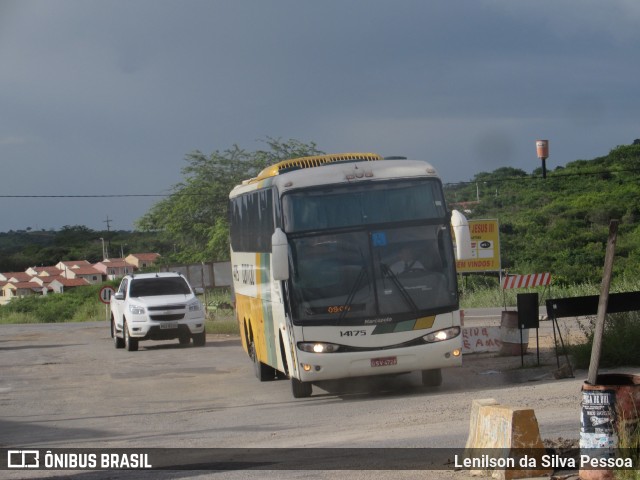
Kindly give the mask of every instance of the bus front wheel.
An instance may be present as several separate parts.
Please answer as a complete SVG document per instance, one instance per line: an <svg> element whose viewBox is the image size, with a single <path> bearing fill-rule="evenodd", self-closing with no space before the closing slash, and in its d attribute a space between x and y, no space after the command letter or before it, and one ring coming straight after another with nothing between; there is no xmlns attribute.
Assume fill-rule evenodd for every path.
<svg viewBox="0 0 640 480"><path fill-rule="evenodd" d="M311 396L312 392L312 384L309 382L303 382L295 378L291 378L292 393L294 398L305 398Z"/></svg>
<svg viewBox="0 0 640 480"><path fill-rule="evenodd" d="M422 384L427 387L439 387L442 383L442 374L441 369L434 369L430 370L422 370Z"/></svg>

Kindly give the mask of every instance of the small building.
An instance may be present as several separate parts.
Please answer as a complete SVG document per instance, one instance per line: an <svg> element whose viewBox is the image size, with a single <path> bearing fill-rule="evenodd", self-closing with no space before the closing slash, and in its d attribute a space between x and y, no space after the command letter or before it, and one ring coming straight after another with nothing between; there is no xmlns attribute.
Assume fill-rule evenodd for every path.
<svg viewBox="0 0 640 480"><path fill-rule="evenodd" d="M97 269L93 266L79 266L68 269L64 273L63 277L70 279L76 279L80 278L86 280L90 284L97 284L102 283L103 276L102 272Z"/></svg>
<svg viewBox="0 0 640 480"><path fill-rule="evenodd" d="M30 281L30 279L35 275L30 275L29 273L23 272L5 272L0 274L0 281L26 282Z"/></svg>
<svg viewBox="0 0 640 480"><path fill-rule="evenodd" d="M42 286L35 282L6 281L2 287L2 296L0 296L0 301L3 305L9 303L14 298L24 297L30 295L42 294L43 290Z"/></svg>
<svg viewBox="0 0 640 480"><path fill-rule="evenodd" d="M110 260L106 259L101 262L94 264L93 268L99 272L104 277L110 280L113 280L134 272L135 268L134 266L121 259L112 259Z"/></svg>
<svg viewBox="0 0 640 480"><path fill-rule="evenodd" d="M64 291L73 288L81 286L86 286L90 284L83 278L75 278L71 279L61 276L52 280L48 285L48 289L56 293L64 293Z"/></svg>
<svg viewBox="0 0 640 480"><path fill-rule="evenodd" d="M77 260L75 261L62 261L56 264L55 267L62 271L62 275L66 277L67 276L66 272L73 268L77 268L82 267L91 266L91 263L85 260Z"/></svg>
<svg viewBox="0 0 640 480"><path fill-rule="evenodd" d="M157 253L137 253L128 255L125 259L126 262L136 267L136 269L144 269L153 265L161 255Z"/></svg>
<svg viewBox="0 0 640 480"><path fill-rule="evenodd" d="M0 281L0 305L4 305L4 304L8 303L9 299L6 299L5 293L4 290L4 286L9 282L1 280Z"/></svg>
<svg viewBox="0 0 640 480"><path fill-rule="evenodd" d="M28 268L25 272L33 277L49 277L58 276L62 274L62 270L54 266L43 266L39 267L32 267Z"/></svg>

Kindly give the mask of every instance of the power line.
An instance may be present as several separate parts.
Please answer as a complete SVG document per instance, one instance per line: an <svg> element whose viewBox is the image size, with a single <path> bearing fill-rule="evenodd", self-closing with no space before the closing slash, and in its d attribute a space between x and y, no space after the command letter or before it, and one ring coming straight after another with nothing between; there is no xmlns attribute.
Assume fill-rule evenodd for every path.
<svg viewBox="0 0 640 480"><path fill-rule="evenodd" d="M447 188L459 185L470 185L481 182L500 183L506 182L543 180L547 182L565 177L610 175L617 173L640 173L640 168L631 168L627 169L590 171L567 173L552 172L546 180L541 177L531 175L494 178L454 182L448 182L444 184ZM143 197L163 197L196 196L211 196L210 192L193 192L189 193L175 192L176 193L154 194L102 194L80 195L75 194L59 195L14 195L0 194L0 198L120 198ZM486 173L491 176L491 171Z"/></svg>
<svg viewBox="0 0 640 480"><path fill-rule="evenodd" d="M169 196L169 194L113 194L109 195L0 195L0 198L110 198L133 197L158 197Z"/></svg>
<svg viewBox="0 0 640 480"><path fill-rule="evenodd" d="M172 193L170 194L119 194L97 195L8 195L0 194L0 198L116 198L139 197L159 197L182 196L200 196L211 195L207 193Z"/></svg>

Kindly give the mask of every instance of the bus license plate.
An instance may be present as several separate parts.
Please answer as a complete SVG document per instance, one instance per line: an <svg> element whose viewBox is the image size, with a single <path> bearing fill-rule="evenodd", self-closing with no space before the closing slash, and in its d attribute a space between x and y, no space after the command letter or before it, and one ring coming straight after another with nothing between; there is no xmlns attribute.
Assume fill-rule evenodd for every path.
<svg viewBox="0 0 640 480"><path fill-rule="evenodd" d="M160 329L174 329L178 328L178 323L176 322L164 322L160 324Z"/></svg>
<svg viewBox="0 0 640 480"><path fill-rule="evenodd" d="M375 358L371 359L371 367L381 367L386 366L397 365L397 357L394 356L392 357Z"/></svg>

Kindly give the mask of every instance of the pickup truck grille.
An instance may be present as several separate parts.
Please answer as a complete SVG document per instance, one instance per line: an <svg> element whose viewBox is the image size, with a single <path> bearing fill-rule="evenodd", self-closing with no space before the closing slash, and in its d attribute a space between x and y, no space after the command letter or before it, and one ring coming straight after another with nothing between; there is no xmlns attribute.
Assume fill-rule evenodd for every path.
<svg viewBox="0 0 640 480"><path fill-rule="evenodd" d="M186 306L179 304L176 304L172 305L168 305L156 306L148 307L149 312L150 311L157 311L178 310L184 310Z"/></svg>
<svg viewBox="0 0 640 480"><path fill-rule="evenodd" d="M184 319L186 307L184 304L172 304L170 305L164 305L154 306L148 307L149 315L151 320L158 321L172 321Z"/></svg>
<svg viewBox="0 0 640 480"><path fill-rule="evenodd" d="M166 314L150 315L151 320L158 321L171 321L180 320L184 318L184 313L177 313L175 314Z"/></svg>

